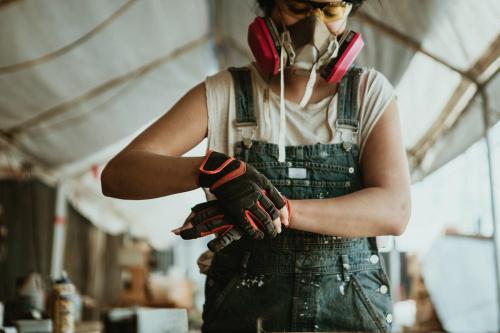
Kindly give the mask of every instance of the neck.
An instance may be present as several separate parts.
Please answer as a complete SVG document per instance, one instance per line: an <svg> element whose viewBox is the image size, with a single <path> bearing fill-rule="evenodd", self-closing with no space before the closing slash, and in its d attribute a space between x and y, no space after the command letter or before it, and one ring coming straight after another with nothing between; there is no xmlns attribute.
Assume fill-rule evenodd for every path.
<svg viewBox="0 0 500 333"><path fill-rule="evenodd" d="M303 93L305 89L309 79L309 74L299 74L295 73L292 69L286 67L285 72L285 82L286 90L292 95L299 94ZM270 85L275 87L279 87L280 79L279 74L271 78ZM319 86L327 83L318 73L315 84L315 87Z"/></svg>
<svg viewBox="0 0 500 333"><path fill-rule="evenodd" d="M285 95L286 99L298 103L303 96L309 77L308 75L302 75L294 74L288 67L285 71ZM313 96L310 101L313 103L326 97L331 96L336 92L337 84L328 84L318 73L313 93ZM267 80L269 87L275 94L279 95L280 91L280 79L279 74L271 77L267 77ZM256 68L261 74L261 78L266 78L257 63Z"/></svg>

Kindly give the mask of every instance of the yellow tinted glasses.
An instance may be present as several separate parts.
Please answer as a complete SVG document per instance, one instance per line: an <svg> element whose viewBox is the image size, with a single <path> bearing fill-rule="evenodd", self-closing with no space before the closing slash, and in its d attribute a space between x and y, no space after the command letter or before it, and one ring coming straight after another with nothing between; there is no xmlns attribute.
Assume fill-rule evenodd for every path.
<svg viewBox="0 0 500 333"><path fill-rule="evenodd" d="M316 2L301 0L278 0L277 2L281 11L290 16L299 19L305 18L310 15L315 11L320 13L322 20L326 23L337 21L344 18L348 9L350 8L351 4L345 1L320 2Z"/></svg>

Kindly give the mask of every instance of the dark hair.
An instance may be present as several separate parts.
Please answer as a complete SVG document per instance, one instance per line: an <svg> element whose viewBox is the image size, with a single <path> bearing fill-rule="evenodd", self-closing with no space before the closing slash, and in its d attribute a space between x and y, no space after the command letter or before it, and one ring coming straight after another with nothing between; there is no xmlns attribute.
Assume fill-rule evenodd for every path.
<svg viewBox="0 0 500 333"><path fill-rule="evenodd" d="M266 16L270 16L275 5L275 0L256 0L258 5L263 12ZM354 14L359 7L363 4L365 0L345 0L346 2L351 3L353 7L351 12L350 15Z"/></svg>

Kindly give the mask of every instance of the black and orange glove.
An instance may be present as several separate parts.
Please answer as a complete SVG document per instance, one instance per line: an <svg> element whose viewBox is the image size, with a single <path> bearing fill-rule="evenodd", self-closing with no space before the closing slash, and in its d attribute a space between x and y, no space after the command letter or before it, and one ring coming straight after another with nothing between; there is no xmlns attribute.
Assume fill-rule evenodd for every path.
<svg viewBox="0 0 500 333"><path fill-rule="evenodd" d="M189 227L181 230L178 234L184 239L194 239L213 234L216 234L216 238L207 243L209 249L214 252L218 252L231 243L242 238L245 232L237 226L231 223L222 213L215 200L199 204L191 208L191 213L184 225Z"/></svg>
<svg viewBox="0 0 500 333"><path fill-rule="evenodd" d="M262 239L266 234L272 237L276 237L277 231L273 221L279 217L279 210L287 204L285 199L267 178L250 165L221 153L209 151L199 169L198 182L200 186L209 188L211 193L217 197L219 206L224 214L229 216L234 223L239 226L254 239Z"/></svg>

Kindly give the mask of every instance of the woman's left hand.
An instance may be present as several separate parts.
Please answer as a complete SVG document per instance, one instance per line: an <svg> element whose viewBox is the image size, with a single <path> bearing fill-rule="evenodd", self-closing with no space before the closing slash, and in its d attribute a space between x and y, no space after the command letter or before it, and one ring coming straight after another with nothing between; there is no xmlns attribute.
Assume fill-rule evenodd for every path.
<svg viewBox="0 0 500 333"><path fill-rule="evenodd" d="M217 204L217 200L212 200L192 207L192 213L185 219L184 225L171 231L177 235L179 235L184 239L194 239L206 236L212 234L217 234L216 238L208 243L209 249L214 252L219 251L233 242L243 237L244 231L228 220L225 216L219 209ZM276 227L279 233L281 231L281 223L287 227L289 226L290 210L290 203L287 199L287 204L279 210L279 218Z"/></svg>
<svg viewBox="0 0 500 333"><path fill-rule="evenodd" d="M187 218L182 227L172 230L176 235L180 235L184 239L194 239L213 234L217 235L216 239L211 240L207 245L210 250L214 252L218 252L228 245L242 237L244 233L239 227L228 221L225 215L220 212L216 200L202 203L192 207L192 212Z"/></svg>

